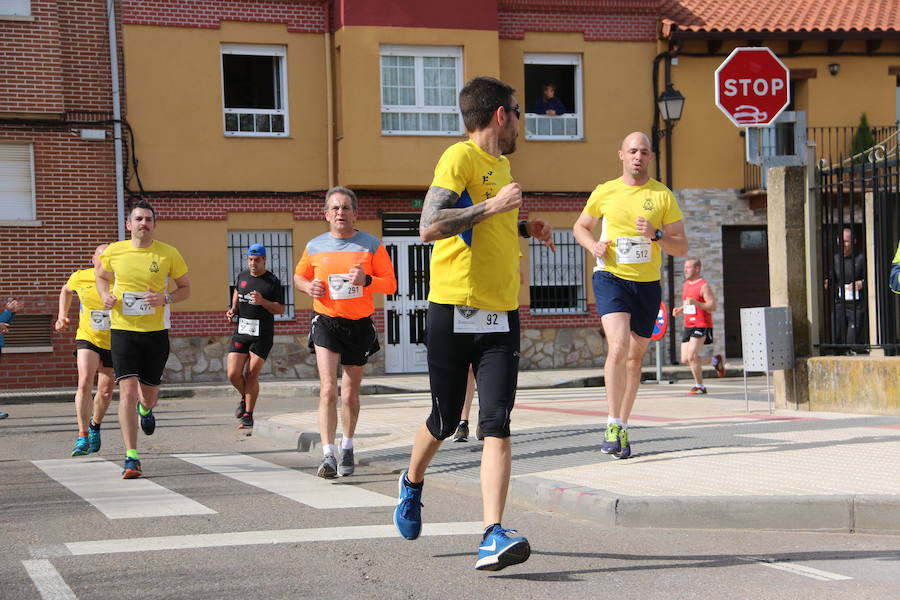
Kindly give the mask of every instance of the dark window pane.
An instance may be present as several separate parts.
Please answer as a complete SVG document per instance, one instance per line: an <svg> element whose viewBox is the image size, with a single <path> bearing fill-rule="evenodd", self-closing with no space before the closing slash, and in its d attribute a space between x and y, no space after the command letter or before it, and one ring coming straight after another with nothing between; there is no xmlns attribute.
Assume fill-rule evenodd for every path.
<svg viewBox="0 0 900 600"><path fill-rule="evenodd" d="M225 115L225 123L226 131L238 131L238 115L232 113Z"/></svg>
<svg viewBox="0 0 900 600"><path fill-rule="evenodd" d="M271 132L282 133L285 131L284 124L284 115L271 115Z"/></svg>
<svg viewBox="0 0 900 600"><path fill-rule="evenodd" d="M262 56L223 54L223 65L225 108L246 108L275 109L280 107L278 72L280 58L272 56Z"/></svg>
<svg viewBox="0 0 900 600"><path fill-rule="evenodd" d="M256 132L270 132L269 115L265 114L255 114L256 126Z"/></svg>
<svg viewBox="0 0 900 600"><path fill-rule="evenodd" d="M240 131L249 132L254 131L254 115L250 114L240 114Z"/></svg>

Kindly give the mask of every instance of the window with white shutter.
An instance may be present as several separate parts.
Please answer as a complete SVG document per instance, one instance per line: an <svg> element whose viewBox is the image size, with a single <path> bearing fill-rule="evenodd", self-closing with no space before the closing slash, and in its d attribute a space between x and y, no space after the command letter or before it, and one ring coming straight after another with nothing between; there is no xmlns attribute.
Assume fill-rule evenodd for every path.
<svg viewBox="0 0 900 600"><path fill-rule="evenodd" d="M0 222L7 221L35 221L34 169L33 148L32 144L0 143Z"/></svg>

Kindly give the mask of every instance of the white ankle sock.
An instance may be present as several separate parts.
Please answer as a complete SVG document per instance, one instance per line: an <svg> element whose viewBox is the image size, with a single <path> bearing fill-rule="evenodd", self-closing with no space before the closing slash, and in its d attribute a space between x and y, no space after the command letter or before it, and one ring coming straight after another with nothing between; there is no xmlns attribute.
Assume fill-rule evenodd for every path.
<svg viewBox="0 0 900 600"><path fill-rule="evenodd" d="M322 446L323 452L325 456L331 455L333 456L335 452L335 446L332 444L326 444Z"/></svg>

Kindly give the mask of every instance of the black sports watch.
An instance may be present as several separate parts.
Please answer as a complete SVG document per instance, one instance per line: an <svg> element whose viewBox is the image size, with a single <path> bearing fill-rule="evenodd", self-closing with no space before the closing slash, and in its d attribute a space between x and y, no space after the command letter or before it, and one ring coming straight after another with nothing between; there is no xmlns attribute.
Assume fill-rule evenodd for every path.
<svg viewBox="0 0 900 600"><path fill-rule="evenodd" d="M372 276L367 274L365 276L365 281L363 285L363 287L367 287L371 285L372 283Z"/></svg>
<svg viewBox="0 0 900 600"><path fill-rule="evenodd" d="M531 236L529 232L528 233L527 221L523 219L524 220L519 220L518 225L518 229L519 235L523 238L530 238Z"/></svg>
<svg viewBox="0 0 900 600"><path fill-rule="evenodd" d="M661 229L657 229L656 228L654 238L653 236L652 241L657 241L661 240L664 236L664 231Z"/></svg>

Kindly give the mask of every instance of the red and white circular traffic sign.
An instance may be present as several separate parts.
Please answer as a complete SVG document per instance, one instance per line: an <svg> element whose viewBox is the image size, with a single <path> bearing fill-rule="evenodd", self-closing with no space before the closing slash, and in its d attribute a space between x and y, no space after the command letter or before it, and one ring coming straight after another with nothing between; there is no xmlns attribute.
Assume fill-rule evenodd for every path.
<svg viewBox="0 0 900 600"><path fill-rule="evenodd" d="M790 71L770 49L765 47L744 47L735 49L715 71L716 104L737 127L763 127L771 124L788 105L790 101Z"/></svg>
<svg viewBox="0 0 900 600"><path fill-rule="evenodd" d="M665 302L661 302L657 317L655 321L653 330L651 334L651 340L657 341L662 339L666 333L669 322L669 314Z"/></svg>

